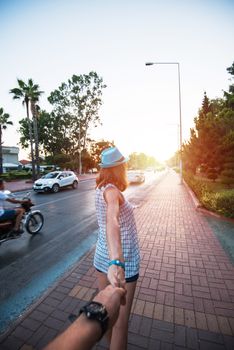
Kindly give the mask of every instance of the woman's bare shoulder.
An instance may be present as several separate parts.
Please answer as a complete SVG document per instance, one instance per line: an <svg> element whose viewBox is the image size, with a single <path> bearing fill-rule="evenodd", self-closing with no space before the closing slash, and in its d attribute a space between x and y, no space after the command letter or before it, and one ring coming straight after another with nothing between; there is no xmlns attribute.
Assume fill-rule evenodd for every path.
<svg viewBox="0 0 234 350"><path fill-rule="evenodd" d="M114 186L108 186L104 191L103 196L104 194L104 198L107 203L112 203L118 201L119 203L120 197L120 193L118 189Z"/></svg>

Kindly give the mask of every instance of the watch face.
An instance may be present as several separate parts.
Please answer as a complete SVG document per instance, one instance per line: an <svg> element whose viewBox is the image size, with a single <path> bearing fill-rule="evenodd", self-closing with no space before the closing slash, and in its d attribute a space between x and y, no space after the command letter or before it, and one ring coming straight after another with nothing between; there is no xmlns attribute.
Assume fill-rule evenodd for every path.
<svg viewBox="0 0 234 350"><path fill-rule="evenodd" d="M90 304L86 306L87 314L89 311L89 313L94 315L95 314L103 313L105 309L103 306L103 305L92 302Z"/></svg>
<svg viewBox="0 0 234 350"><path fill-rule="evenodd" d="M106 308L100 303L93 301L90 302L81 308L80 313L84 312L86 315L88 319L98 321L101 327L102 331L102 335L104 334L107 329L108 325L108 314Z"/></svg>

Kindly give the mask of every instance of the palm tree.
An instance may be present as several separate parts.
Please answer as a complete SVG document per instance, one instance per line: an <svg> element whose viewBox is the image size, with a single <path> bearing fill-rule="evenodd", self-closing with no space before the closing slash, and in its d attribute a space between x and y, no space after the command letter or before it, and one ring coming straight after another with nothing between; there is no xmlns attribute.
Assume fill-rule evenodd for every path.
<svg viewBox="0 0 234 350"><path fill-rule="evenodd" d="M35 105L39 100L39 98L43 92L39 90L39 84L34 84L32 79L28 79L27 85L22 79L17 79L18 87L11 89L10 91L13 95L13 99L22 99L22 103L26 105L26 110L28 123L30 143L31 148L32 170L33 179L36 179L35 172L35 161L33 145L33 137L31 121L29 115L29 106L33 117L33 123L34 135L36 155L37 171L38 173L39 165L39 160L38 143L37 120L37 115L34 110L36 110Z"/></svg>
<svg viewBox="0 0 234 350"><path fill-rule="evenodd" d="M4 112L3 108L0 108L0 174L4 173L3 172L3 163L2 146L2 130L7 128L8 125L13 125L12 121L9 121L10 115Z"/></svg>
<svg viewBox="0 0 234 350"><path fill-rule="evenodd" d="M39 156L39 145L38 128L38 119L40 107L34 102L36 101L31 100L31 111L33 118L34 139L35 141L35 152L36 164L36 168L37 178L40 173Z"/></svg>

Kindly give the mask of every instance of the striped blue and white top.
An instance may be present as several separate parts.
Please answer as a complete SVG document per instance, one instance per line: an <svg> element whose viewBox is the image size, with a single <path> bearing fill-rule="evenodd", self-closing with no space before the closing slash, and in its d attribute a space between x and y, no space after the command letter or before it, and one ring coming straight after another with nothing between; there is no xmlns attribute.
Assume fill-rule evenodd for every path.
<svg viewBox="0 0 234 350"><path fill-rule="evenodd" d="M134 276L139 273L140 256L139 249L137 234L137 230L133 212L133 207L123 196L124 202L120 206L119 222L123 255L125 262L125 278L129 278ZM108 187L118 188L112 184L108 184L99 189L96 189L96 196L95 201L97 217L99 227L99 231L94 258L94 266L99 270L107 274L108 268L109 256L106 235L106 211L107 205L103 196L104 192Z"/></svg>

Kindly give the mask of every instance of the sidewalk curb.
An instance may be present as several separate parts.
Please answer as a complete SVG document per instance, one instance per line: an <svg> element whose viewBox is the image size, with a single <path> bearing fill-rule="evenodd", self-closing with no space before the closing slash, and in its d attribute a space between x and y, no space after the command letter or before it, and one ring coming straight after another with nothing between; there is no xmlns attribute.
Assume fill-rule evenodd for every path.
<svg viewBox="0 0 234 350"><path fill-rule="evenodd" d="M21 192L29 190L29 191L32 190L32 187L27 187L19 189L15 190L12 190L11 193Z"/></svg>
<svg viewBox="0 0 234 350"><path fill-rule="evenodd" d="M195 194L188 185L183 178L183 183L189 194L195 206L197 211L205 215L214 217L223 221L230 222L230 223L234 223L234 219L225 217L225 216L220 215L209 210L203 207L203 206L198 199Z"/></svg>
<svg viewBox="0 0 234 350"><path fill-rule="evenodd" d="M196 208L197 209L201 207L202 206L195 194L188 185L184 179L183 178L183 183L189 194Z"/></svg>

